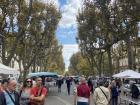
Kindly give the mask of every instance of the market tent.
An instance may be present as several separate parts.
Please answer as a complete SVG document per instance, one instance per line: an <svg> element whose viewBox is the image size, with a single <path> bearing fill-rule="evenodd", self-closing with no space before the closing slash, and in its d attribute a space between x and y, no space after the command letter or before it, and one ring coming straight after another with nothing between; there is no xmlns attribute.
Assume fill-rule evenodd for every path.
<svg viewBox="0 0 140 105"><path fill-rule="evenodd" d="M129 77L127 78L136 79L140 79L140 73L138 73Z"/></svg>
<svg viewBox="0 0 140 105"><path fill-rule="evenodd" d="M120 78L140 78L140 73L136 72L137 71L129 70L130 69L126 70L117 74L113 75L113 77Z"/></svg>
<svg viewBox="0 0 140 105"><path fill-rule="evenodd" d="M21 73L19 71L13 68L11 68L7 66L0 63L0 74L4 74L11 75L9 74L18 75Z"/></svg>
<svg viewBox="0 0 140 105"><path fill-rule="evenodd" d="M29 73L27 77L30 77L28 78L33 77L41 76L44 77L58 77L57 73L49 72L37 72L35 73Z"/></svg>

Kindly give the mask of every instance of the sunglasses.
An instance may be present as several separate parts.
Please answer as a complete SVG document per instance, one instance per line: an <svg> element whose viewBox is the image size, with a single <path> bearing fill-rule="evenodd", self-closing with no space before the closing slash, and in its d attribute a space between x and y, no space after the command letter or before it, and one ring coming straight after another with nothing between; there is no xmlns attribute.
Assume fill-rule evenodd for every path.
<svg viewBox="0 0 140 105"><path fill-rule="evenodd" d="M31 83L33 81L27 81L25 82L30 82Z"/></svg>

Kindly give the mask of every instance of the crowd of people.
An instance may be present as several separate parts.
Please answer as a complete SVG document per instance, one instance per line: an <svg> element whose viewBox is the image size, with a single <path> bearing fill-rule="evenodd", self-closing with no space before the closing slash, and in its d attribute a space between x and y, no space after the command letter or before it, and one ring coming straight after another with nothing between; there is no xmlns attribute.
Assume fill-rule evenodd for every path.
<svg viewBox="0 0 140 105"><path fill-rule="evenodd" d="M44 105L45 99L46 93L47 95L47 90L42 84L42 78L38 77L36 77L35 82L35 84L34 84L32 79L29 78L25 79L25 81L20 86L17 92L16 86L17 88L17 82L15 80L7 79L3 79L1 83L0 90L0 105Z"/></svg>
<svg viewBox="0 0 140 105"><path fill-rule="evenodd" d="M107 81L104 79L100 79L97 81L96 82L96 86L94 86L94 83L90 77L87 81L83 75L80 80L78 85L77 85L75 90L74 93L74 105L92 105L90 104L91 102L89 101L93 100L94 104L95 105L118 105L118 98L120 91L120 83L117 82L119 81L112 80L111 82Z"/></svg>
<svg viewBox="0 0 140 105"><path fill-rule="evenodd" d="M74 79L68 76L64 78L60 77L56 79L56 85L58 88L58 93L61 93L61 88L64 83L66 83L67 94L70 95L71 95L72 92L71 89L72 84L75 83L74 88L73 97L74 95L74 105L92 105L91 102L91 100L94 104L93 105L118 105L118 96L120 95L121 89L121 81L116 79L111 81L111 79L108 80L104 78L96 79L94 79L90 77L86 79L84 76L81 76L76 82L72 82L75 81ZM9 79L4 79L1 81L0 90L0 105L45 105L45 98L48 91L45 85L43 85L43 81L41 77L37 77L36 76L35 81L33 79L29 78L25 79L25 80L23 83L21 82L17 90L17 83L15 80ZM133 96L140 93L135 91L136 89L134 85L132 85L132 91L131 89L132 97L136 98Z"/></svg>
<svg viewBox="0 0 140 105"><path fill-rule="evenodd" d="M120 91L121 84L120 81L116 80L109 81L103 78L101 79L94 79L90 77L87 79L83 76L80 77L78 81L76 78L76 80L68 76L69 77L62 78L58 78L57 80L58 92L61 92L61 87L65 80L68 95L70 95L71 91L71 86L74 80L75 85L74 90L74 105L92 105L90 104L91 98L92 96L92 99L95 105L118 105L118 98Z"/></svg>

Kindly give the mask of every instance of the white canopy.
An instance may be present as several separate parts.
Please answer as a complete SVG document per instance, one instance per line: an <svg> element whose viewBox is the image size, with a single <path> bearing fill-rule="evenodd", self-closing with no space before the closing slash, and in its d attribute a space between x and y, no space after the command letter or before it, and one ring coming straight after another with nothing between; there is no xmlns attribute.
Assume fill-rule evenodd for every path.
<svg viewBox="0 0 140 105"><path fill-rule="evenodd" d="M8 75L13 74L16 75L14 74L19 74L21 73L17 70L13 68L11 68L0 63L0 74L8 74Z"/></svg>
<svg viewBox="0 0 140 105"><path fill-rule="evenodd" d="M140 78L140 73L137 72L132 70L126 70L117 74L113 75L113 77L120 78Z"/></svg>

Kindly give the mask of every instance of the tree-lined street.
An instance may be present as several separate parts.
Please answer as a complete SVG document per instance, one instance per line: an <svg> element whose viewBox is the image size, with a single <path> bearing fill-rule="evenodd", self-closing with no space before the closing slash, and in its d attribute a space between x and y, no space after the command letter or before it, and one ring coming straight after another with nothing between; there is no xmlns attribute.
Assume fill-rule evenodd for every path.
<svg viewBox="0 0 140 105"><path fill-rule="evenodd" d="M0 74L0 105L14 105L12 104L21 105L39 105L43 105L46 97L45 105L80 105L87 104L91 101L90 105L94 105L93 100L98 105L104 104L105 105L118 105L118 97L122 96L122 100L128 101L128 105L134 102L139 105L140 87L140 13L140 0L0 0ZM119 73L125 73L125 75L119 74L117 76L113 75ZM12 99L9 93L13 95L15 99ZM62 85L61 92L60 91L61 84ZM10 98L6 98L8 94ZM59 92L58 91L56 85L58 86ZM75 82L75 85L72 83Z"/></svg>

